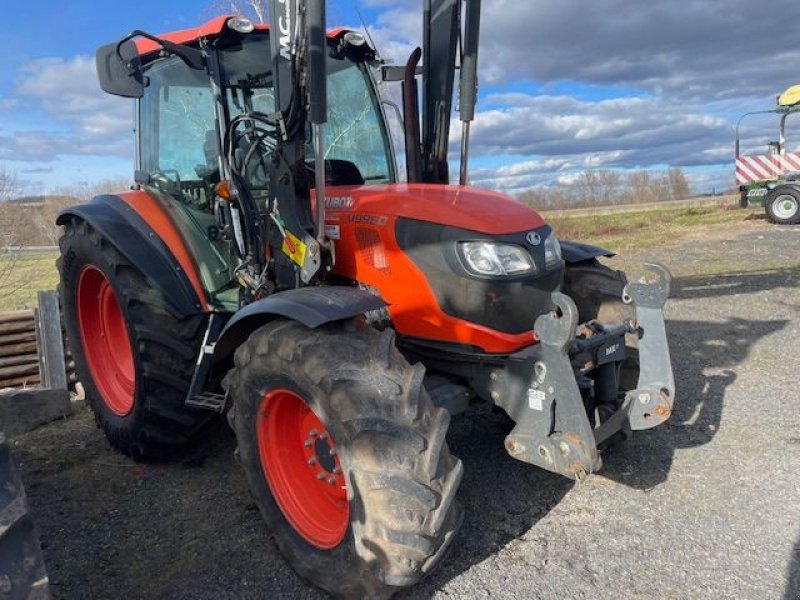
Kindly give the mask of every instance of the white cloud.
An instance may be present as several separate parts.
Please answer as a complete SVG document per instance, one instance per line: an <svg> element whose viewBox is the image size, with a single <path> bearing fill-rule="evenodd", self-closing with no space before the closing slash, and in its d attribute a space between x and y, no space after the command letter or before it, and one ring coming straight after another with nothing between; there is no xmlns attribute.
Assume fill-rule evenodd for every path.
<svg viewBox="0 0 800 600"><path fill-rule="evenodd" d="M0 160L4 161L39 162L52 162L63 156L110 156L128 158L132 157L132 143L128 140L113 138L87 136L70 133L56 133L44 131L17 131L7 135L0 136Z"/></svg>
<svg viewBox="0 0 800 600"><path fill-rule="evenodd" d="M703 101L736 97L771 94L795 76L792 67L800 58L795 32L784 24L800 19L800 4L793 0L772 0L768 6L743 0L727 0L723 3L706 0L686 0L678 4L668 0L600 0L593 2L571 0L549 3L496 0L483 6L481 61L485 81L498 83L522 79L544 82L571 81L618 86L631 86L672 97Z"/></svg>
<svg viewBox="0 0 800 600"><path fill-rule="evenodd" d="M493 96L489 101L502 108L479 112L472 129L472 151L474 155L583 156L582 163L586 166L615 166L628 167L654 164L687 165L708 162L712 158L708 151L728 142L729 130L725 120L711 115L689 111L658 101L636 97L588 102L565 96L532 96L517 93Z"/></svg>
<svg viewBox="0 0 800 600"><path fill-rule="evenodd" d="M0 160L19 162L35 161L52 162L63 156L111 156L127 158L132 157L132 111L130 102L105 94L97 82L93 60L82 55L69 58L44 58L27 63L21 67L16 77L12 95L1 102L12 112L24 106L29 113L43 112L47 118L38 129L18 127L0 136Z"/></svg>
<svg viewBox="0 0 800 600"><path fill-rule="evenodd" d="M130 102L105 93L100 89L96 76L94 60L85 56L75 56L70 58L45 58L28 63L20 70L15 91L17 95L39 101L46 112L55 119L73 124L79 132L91 138L117 135L130 132L132 124L131 117L132 111Z"/></svg>

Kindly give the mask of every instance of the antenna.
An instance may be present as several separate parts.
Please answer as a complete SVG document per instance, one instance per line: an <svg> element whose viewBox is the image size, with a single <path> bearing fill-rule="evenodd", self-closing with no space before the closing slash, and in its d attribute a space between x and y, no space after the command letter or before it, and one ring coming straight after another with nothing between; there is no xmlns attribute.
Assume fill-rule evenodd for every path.
<svg viewBox="0 0 800 600"><path fill-rule="evenodd" d="M354 2L354 7L362 26L364 29L370 44L370 45L375 52L376 56L380 57L380 53L377 48L372 37L368 26L367 25L358 5L358 1Z"/></svg>

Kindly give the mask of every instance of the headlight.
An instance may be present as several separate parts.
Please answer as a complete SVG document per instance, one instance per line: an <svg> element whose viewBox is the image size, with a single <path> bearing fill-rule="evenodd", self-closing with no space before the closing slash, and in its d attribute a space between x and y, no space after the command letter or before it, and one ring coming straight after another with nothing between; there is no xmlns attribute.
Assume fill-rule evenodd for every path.
<svg viewBox="0 0 800 600"><path fill-rule="evenodd" d="M549 269L558 265L562 259L561 247L559 242L555 235L551 233L545 240L544 244L545 262L546 268Z"/></svg>
<svg viewBox="0 0 800 600"><path fill-rule="evenodd" d="M536 272L536 267L527 251L518 245L476 241L474 242L459 242L459 249L467 270L476 275L485 276L519 275Z"/></svg>

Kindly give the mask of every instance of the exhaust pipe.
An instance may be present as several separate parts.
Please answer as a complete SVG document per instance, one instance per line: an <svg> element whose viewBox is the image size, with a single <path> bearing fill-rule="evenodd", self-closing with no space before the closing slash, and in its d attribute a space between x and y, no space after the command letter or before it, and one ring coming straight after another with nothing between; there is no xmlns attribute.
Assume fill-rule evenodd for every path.
<svg viewBox="0 0 800 600"><path fill-rule="evenodd" d="M418 91L416 80L416 70L423 51L418 47L412 52L407 62L402 87L404 120L403 120L405 139L406 165L408 183L420 182L422 178L419 114Z"/></svg>

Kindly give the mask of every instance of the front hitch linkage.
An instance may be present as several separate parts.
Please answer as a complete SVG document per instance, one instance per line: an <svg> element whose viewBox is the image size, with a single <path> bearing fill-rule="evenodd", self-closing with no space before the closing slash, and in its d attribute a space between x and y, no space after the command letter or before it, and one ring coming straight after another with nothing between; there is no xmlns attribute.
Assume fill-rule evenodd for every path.
<svg viewBox="0 0 800 600"><path fill-rule="evenodd" d="M623 301L634 304L640 336L639 348L640 372L637 389L627 392L618 410L596 428L591 426L569 355L569 350L575 339L578 322L578 311L572 299L558 291L551 296L556 310L538 317L533 329L540 342L535 358L505 369L504 394L498 394L497 403L505 409L517 424L505 439L506 449L512 457L580 481L589 473L596 472L603 465L596 446L625 427L634 430L646 429L664 422L671 414L674 395L674 384L662 310L668 296L671 278L665 267L647 263L647 268L659 277L652 284L644 281L631 282L624 288Z"/></svg>

